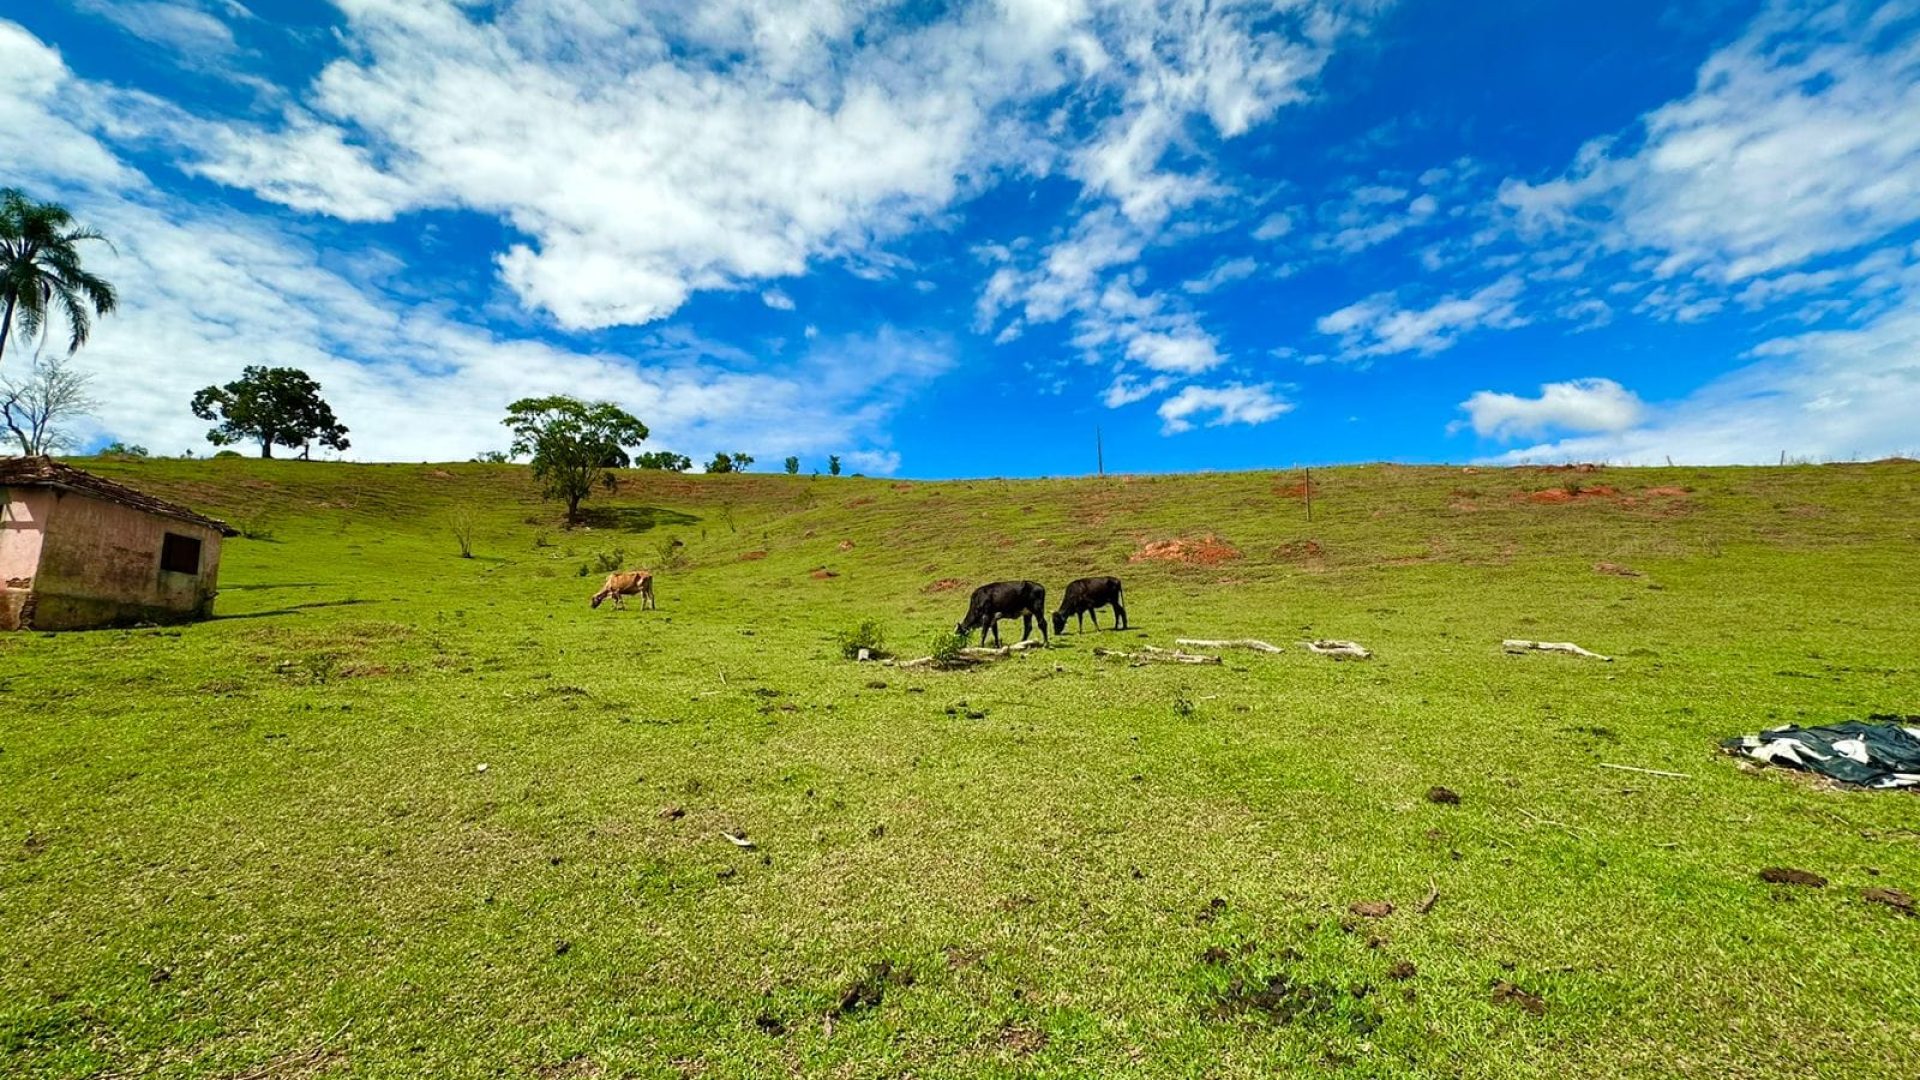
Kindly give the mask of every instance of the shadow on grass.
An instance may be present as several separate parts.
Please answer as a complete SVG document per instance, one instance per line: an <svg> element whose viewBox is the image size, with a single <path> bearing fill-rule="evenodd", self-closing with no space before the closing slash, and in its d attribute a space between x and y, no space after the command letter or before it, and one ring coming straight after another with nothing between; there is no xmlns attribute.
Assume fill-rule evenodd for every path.
<svg viewBox="0 0 1920 1080"><path fill-rule="evenodd" d="M697 516L659 507L600 507L584 507L581 512L582 524L594 529L617 530L638 533L664 526L683 526L697 524L701 519Z"/></svg>
<svg viewBox="0 0 1920 1080"><path fill-rule="evenodd" d="M222 614L213 616L215 621L224 621L262 618L297 614L308 609L353 606L376 603L380 601L364 599L343 599L345 600L323 601L294 605L272 610L234 614Z"/></svg>
<svg viewBox="0 0 1920 1080"><path fill-rule="evenodd" d="M331 583L323 582L289 582L285 583L265 583L230 585L221 585L221 592L255 591L260 590L302 588L311 588L318 587Z"/></svg>

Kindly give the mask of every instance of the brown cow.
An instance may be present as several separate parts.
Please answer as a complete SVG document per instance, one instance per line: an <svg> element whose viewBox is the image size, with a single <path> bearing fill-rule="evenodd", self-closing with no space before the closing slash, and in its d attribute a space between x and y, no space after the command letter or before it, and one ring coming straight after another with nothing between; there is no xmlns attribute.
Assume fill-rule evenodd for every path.
<svg viewBox="0 0 1920 1080"><path fill-rule="evenodd" d="M655 608L653 589L653 574L646 570L614 572L607 577L601 589L592 597L591 607L597 609L607 598L612 598L615 608L623 610L625 596L636 595L641 597L643 610Z"/></svg>

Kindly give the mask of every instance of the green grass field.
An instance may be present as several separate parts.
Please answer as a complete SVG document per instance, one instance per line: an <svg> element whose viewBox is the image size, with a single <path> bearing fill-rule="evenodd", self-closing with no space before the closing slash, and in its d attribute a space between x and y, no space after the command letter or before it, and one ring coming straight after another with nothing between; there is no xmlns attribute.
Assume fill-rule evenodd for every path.
<svg viewBox="0 0 1920 1080"><path fill-rule="evenodd" d="M1718 740L1771 725L1920 711L1920 464L1553 472L1371 466L1316 471L1311 523L1293 473L945 483L631 474L571 533L512 466L338 465L222 460L81 463L247 527L226 549L217 620L188 627L0 636L0 1073L10 1077L823 1076L1920 1076L1920 920L1861 897L1873 885L1920 893L1920 805L1911 794L1838 791L1717 754ZM1053 647L966 672L907 671L842 660L835 632L873 617L897 653L920 656L984 580L1032 576L1050 589L1089 572L1124 577L1134 630L1063 635ZM1228 653L1225 667L1133 666L1092 654L1188 637L1264 637L1285 654ZM658 570L659 611L588 609L598 557ZM1216 566L1128 559L1143 543L1214 534L1241 554ZM1506 637L1575 641L1617 660L1502 653ZM1361 640L1376 658L1338 663L1297 647L1313 636ZM447 519L460 506L480 515L474 559L461 560ZM1817 871L1825 889L1762 883L1770 865ZM1677 779L1601 768L1602 762L1688 774ZM1364 901L1393 903L1382 919L1351 914Z"/></svg>

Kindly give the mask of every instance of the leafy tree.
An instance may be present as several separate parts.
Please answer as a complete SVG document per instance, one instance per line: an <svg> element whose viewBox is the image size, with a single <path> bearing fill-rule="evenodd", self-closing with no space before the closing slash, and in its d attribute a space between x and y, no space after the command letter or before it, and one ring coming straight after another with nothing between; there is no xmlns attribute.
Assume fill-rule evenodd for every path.
<svg viewBox="0 0 1920 1080"><path fill-rule="evenodd" d="M535 477L542 481L544 497L566 501L568 524L579 521L579 503L589 495L596 481L611 489L615 481L610 469L625 466L629 460L626 448L643 442L650 432L641 421L611 402L590 403L565 395L521 399L511 404L504 423L516 437L510 451L516 455L529 455Z"/></svg>
<svg viewBox="0 0 1920 1080"><path fill-rule="evenodd" d="M736 471L733 459L723 452L717 452L714 459L705 466L705 472L709 474L730 473Z"/></svg>
<svg viewBox="0 0 1920 1080"><path fill-rule="evenodd" d="M130 444L117 440L102 448L98 453L102 456L110 456L140 458L149 457L149 450L145 446L137 444ZM193 452L190 448L183 452L183 457L190 458L194 456Z"/></svg>
<svg viewBox="0 0 1920 1080"><path fill-rule="evenodd" d="M37 360L27 376L20 381L0 380L0 416L24 456L36 456L72 448L77 442L68 425L74 420L91 412L99 403L89 393L91 375L68 368L64 355L45 360Z"/></svg>
<svg viewBox="0 0 1920 1080"><path fill-rule="evenodd" d="M838 455L829 455L829 470L831 475L836 476L841 475L842 469L841 460Z"/></svg>
<svg viewBox="0 0 1920 1080"><path fill-rule="evenodd" d="M735 471L744 472L755 460L752 456L744 453L736 452L730 455Z"/></svg>
<svg viewBox="0 0 1920 1080"><path fill-rule="evenodd" d="M112 285L82 268L78 247L82 242L105 239L94 229L75 226L69 211L55 204L34 202L16 188L0 189L0 324L0 359L15 328L25 339L40 335L49 312L58 312L70 328L69 353L77 350L89 338L92 316L112 313L118 300Z"/></svg>
<svg viewBox="0 0 1920 1080"><path fill-rule="evenodd" d="M497 464L508 464L511 460L511 456L508 452L500 450L487 450L477 454L471 459L474 463Z"/></svg>
<svg viewBox="0 0 1920 1080"><path fill-rule="evenodd" d="M785 472L789 475L797 475L800 468L800 459L796 456L788 456L784 462Z"/></svg>
<svg viewBox="0 0 1920 1080"><path fill-rule="evenodd" d="M640 454L633 458L632 465L636 469L676 472L684 472L690 470L693 464L692 460L686 456L668 451L659 451Z"/></svg>
<svg viewBox="0 0 1920 1080"><path fill-rule="evenodd" d="M257 440L263 458L271 458L274 445L301 449L301 458L308 458L311 443L317 440L323 447L344 452L350 445L346 437L348 429L337 421L329 405L320 397L320 385L299 369L246 366L240 379L222 386L209 386L196 393L191 404L194 416L219 422L207 435L208 441L221 446Z"/></svg>

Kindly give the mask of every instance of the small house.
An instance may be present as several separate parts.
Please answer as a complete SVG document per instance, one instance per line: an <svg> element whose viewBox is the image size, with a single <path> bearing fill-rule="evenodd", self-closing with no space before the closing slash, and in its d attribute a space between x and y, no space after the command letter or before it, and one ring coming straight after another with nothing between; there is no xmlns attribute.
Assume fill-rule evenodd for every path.
<svg viewBox="0 0 1920 1080"><path fill-rule="evenodd" d="M238 534L227 524L47 457L0 458L0 629L68 630L146 622L178 622L211 616L223 538Z"/></svg>

